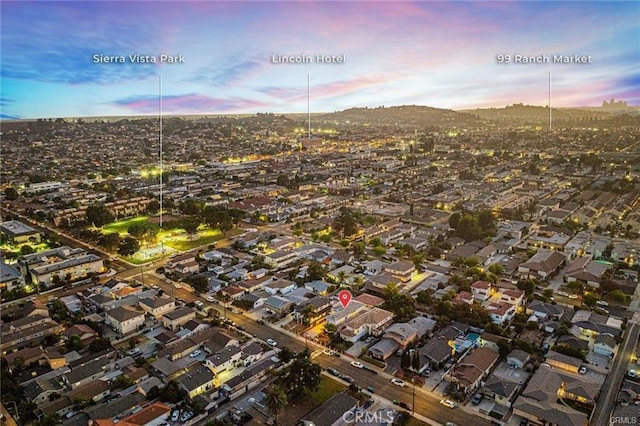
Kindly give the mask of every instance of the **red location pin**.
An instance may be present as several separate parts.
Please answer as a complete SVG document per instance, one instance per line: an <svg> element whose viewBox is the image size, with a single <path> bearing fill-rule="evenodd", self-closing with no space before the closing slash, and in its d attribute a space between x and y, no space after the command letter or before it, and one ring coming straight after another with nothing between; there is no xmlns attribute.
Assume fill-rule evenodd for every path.
<svg viewBox="0 0 640 426"><path fill-rule="evenodd" d="M352 298L352 295L350 291L346 290L343 290L339 292L338 296L339 300L345 309L346 308L350 302Z"/></svg>

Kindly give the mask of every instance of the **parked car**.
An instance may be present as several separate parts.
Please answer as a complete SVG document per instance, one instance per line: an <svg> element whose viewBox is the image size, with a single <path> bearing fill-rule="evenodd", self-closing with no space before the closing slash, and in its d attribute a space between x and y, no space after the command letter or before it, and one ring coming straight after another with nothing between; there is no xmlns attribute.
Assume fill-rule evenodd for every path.
<svg viewBox="0 0 640 426"><path fill-rule="evenodd" d="M174 410L171 416L171 420L174 422L178 421L178 420L180 416L180 410L176 409L177 410Z"/></svg>
<svg viewBox="0 0 640 426"><path fill-rule="evenodd" d="M442 399L441 401L440 399L440 404L452 409L457 407L457 404L454 402L450 400L446 399Z"/></svg>
<svg viewBox="0 0 640 426"><path fill-rule="evenodd" d="M360 362L356 361L352 361L351 364L354 367L362 369L364 365Z"/></svg>
<svg viewBox="0 0 640 426"><path fill-rule="evenodd" d="M479 393L475 394L471 401L471 402L473 405L477 405L482 401L483 397L483 395Z"/></svg>
<svg viewBox="0 0 640 426"><path fill-rule="evenodd" d="M340 377L340 373L336 370L332 368L328 368L327 371L330 374L336 377Z"/></svg>
<svg viewBox="0 0 640 426"><path fill-rule="evenodd" d="M579 374L586 374L588 370L587 369L585 366L581 366L578 371Z"/></svg>
<svg viewBox="0 0 640 426"><path fill-rule="evenodd" d="M216 300L214 296L209 294L208 294L206 295L205 296L205 300L207 300L209 302L214 302Z"/></svg>
<svg viewBox="0 0 640 426"><path fill-rule="evenodd" d="M180 419L183 423L184 422L190 419L193 415L193 413L189 411L185 411L182 415Z"/></svg>
<svg viewBox="0 0 640 426"><path fill-rule="evenodd" d="M204 303L202 301L198 300L197 299L194 303L198 308L202 308L204 305Z"/></svg>
<svg viewBox="0 0 640 426"><path fill-rule="evenodd" d="M200 350L197 350L193 351L190 355L191 358L194 358L198 356L202 353Z"/></svg>
<svg viewBox="0 0 640 426"><path fill-rule="evenodd" d="M266 343L271 346L273 347L277 346L277 342L274 340L269 338L269 339L266 340Z"/></svg>

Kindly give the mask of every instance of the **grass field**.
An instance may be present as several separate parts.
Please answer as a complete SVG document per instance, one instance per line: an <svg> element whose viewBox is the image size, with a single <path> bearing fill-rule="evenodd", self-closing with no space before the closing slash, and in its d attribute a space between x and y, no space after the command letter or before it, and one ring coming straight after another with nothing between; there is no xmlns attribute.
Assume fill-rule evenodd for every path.
<svg viewBox="0 0 640 426"><path fill-rule="evenodd" d="M336 380L323 376L321 380L319 389L315 392L311 393L310 396L317 404L321 404L327 400L335 394L344 390L346 386Z"/></svg>
<svg viewBox="0 0 640 426"><path fill-rule="evenodd" d="M150 222L148 216L140 216L133 218L116 222L106 225L101 230L106 233L118 233L121 235L127 235L127 229L133 225L138 225Z"/></svg>

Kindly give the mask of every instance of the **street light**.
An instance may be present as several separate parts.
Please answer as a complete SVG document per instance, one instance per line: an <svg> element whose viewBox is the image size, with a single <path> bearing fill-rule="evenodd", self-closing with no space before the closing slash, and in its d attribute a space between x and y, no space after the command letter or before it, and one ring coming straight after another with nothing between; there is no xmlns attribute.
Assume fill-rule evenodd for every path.
<svg viewBox="0 0 640 426"><path fill-rule="evenodd" d="M416 413L415 412L415 378L412 377L411 379L412 385L412 414Z"/></svg>

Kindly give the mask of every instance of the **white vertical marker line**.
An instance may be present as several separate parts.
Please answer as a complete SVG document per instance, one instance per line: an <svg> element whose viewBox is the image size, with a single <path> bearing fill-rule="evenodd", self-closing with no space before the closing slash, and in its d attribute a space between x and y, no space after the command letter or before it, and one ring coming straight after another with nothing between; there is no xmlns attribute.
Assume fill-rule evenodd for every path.
<svg viewBox="0 0 640 426"><path fill-rule="evenodd" d="M159 166L160 170L159 191L159 202L160 220L159 225L162 230L163 224L163 158L163 129L162 90L162 77L163 76L159 75L159 96L158 100L159 112Z"/></svg>
<svg viewBox="0 0 640 426"><path fill-rule="evenodd" d="M308 138L310 141L311 137L311 127L310 106L310 75L308 72L307 77L307 82L308 88L307 93L307 97L308 127Z"/></svg>
<svg viewBox="0 0 640 426"><path fill-rule="evenodd" d="M552 105L551 101L552 93L552 84L551 80L552 76L550 71L549 74L549 83L548 81L549 86L548 90L548 94L549 100L548 98L549 112L549 129L551 132L552 128Z"/></svg>

